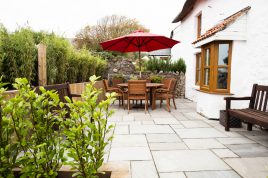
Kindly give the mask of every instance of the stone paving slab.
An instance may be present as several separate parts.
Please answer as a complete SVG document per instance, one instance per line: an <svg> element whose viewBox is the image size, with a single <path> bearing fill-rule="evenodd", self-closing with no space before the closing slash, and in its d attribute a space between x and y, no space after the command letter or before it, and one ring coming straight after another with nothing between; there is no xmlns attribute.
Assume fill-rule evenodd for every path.
<svg viewBox="0 0 268 178"><path fill-rule="evenodd" d="M187 178L242 178L234 171L199 171L197 172L186 172Z"/></svg>
<svg viewBox="0 0 268 178"><path fill-rule="evenodd" d="M215 154L221 158L226 158L239 157L237 155L230 150L228 149L212 149L212 150Z"/></svg>
<svg viewBox="0 0 268 178"><path fill-rule="evenodd" d="M202 121L180 121L182 125L184 125L185 128L201 128L206 127L204 128L208 127L212 127L206 123Z"/></svg>
<svg viewBox="0 0 268 178"><path fill-rule="evenodd" d="M149 143L150 150L184 150L189 148L184 144L185 143L180 142L181 143Z"/></svg>
<svg viewBox="0 0 268 178"><path fill-rule="evenodd" d="M230 144L242 144L253 143L257 143L247 138L217 138L217 140L221 143L225 145Z"/></svg>
<svg viewBox="0 0 268 178"><path fill-rule="evenodd" d="M191 149L203 149L220 148L226 148L226 147L215 139L183 139L183 142Z"/></svg>
<svg viewBox="0 0 268 178"><path fill-rule="evenodd" d="M235 153L241 157L264 157L268 155L268 148L263 146L259 144L241 144L237 145L225 145Z"/></svg>
<svg viewBox="0 0 268 178"><path fill-rule="evenodd" d="M112 145L112 147L147 147L148 145L147 146L147 141L145 135L116 135L113 140Z"/></svg>
<svg viewBox="0 0 268 178"><path fill-rule="evenodd" d="M131 162L132 174L132 178L158 178L158 175L154 165L154 162L152 161L133 161Z"/></svg>
<svg viewBox="0 0 268 178"><path fill-rule="evenodd" d="M171 173L159 173L160 178L186 178L185 174L182 172L175 172Z"/></svg>
<svg viewBox="0 0 268 178"><path fill-rule="evenodd" d="M139 126L135 125L131 125L130 128L130 133L133 134L141 134L158 133L164 133L162 134L169 133L174 133L174 132L171 128L170 126L166 125L143 125Z"/></svg>
<svg viewBox="0 0 268 178"><path fill-rule="evenodd" d="M172 172L191 171L214 170L230 170L230 167L226 164L212 152L208 150L177 150L175 151L152 151L153 157L158 171L161 172Z"/></svg>
<svg viewBox="0 0 268 178"><path fill-rule="evenodd" d="M213 138L224 137L228 137L219 131L213 128L191 128L189 129L175 129L175 132L182 138Z"/></svg>
<svg viewBox="0 0 268 178"><path fill-rule="evenodd" d="M129 134L129 126L127 125L116 125L115 128L114 134Z"/></svg>
<svg viewBox="0 0 268 178"><path fill-rule="evenodd" d="M156 125L157 124L180 124L180 122L173 117L161 118L160 117L158 118L154 117L156 118L153 118L153 119Z"/></svg>
<svg viewBox="0 0 268 178"><path fill-rule="evenodd" d="M146 134L147 139L149 143L155 143L162 142L166 143L173 142L181 142L182 140L175 134Z"/></svg>
<svg viewBox="0 0 268 178"><path fill-rule="evenodd" d="M117 161L134 160L151 160L152 158L149 148L150 147L118 147L114 148L112 147L110 151L109 161Z"/></svg>
<svg viewBox="0 0 268 178"><path fill-rule="evenodd" d="M225 162L229 165L244 178L267 178L268 174L268 157L256 157L254 158L233 158L225 159Z"/></svg>

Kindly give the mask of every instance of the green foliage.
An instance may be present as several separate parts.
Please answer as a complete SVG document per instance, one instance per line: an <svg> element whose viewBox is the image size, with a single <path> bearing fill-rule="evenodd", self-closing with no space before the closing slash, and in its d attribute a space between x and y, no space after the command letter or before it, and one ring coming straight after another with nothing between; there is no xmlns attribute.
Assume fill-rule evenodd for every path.
<svg viewBox="0 0 268 178"><path fill-rule="evenodd" d="M41 95L37 94L30 86L26 78L17 78L14 86L19 92L15 97L9 100L4 110L5 115L11 124L15 134L16 139L15 139L13 144L17 146L22 152L21 156L16 159L16 164L22 167L22 177L56 177L59 169L64 159L63 157L64 149L61 143L63 139L60 131L54 131L55 125L60 125L66 113L64 109L58 110L55 107L60 105L59 103L59 98L58 94L52 91L46 91L41 87Z"/></svg>
<svg viewBox="0 0 268 178"><path fill-rule="evenodd" d="M132 75L131 73L130 78L130 80L138 80L138 76Z"/></svg>
<svg viewBox="0 0 268 178"><path fill-rule="evenodd" d="M186 66L185 62L181 57L179 60L173 63L173 71L177 71L185 73L186 71Z"/></svg>
<svg viewBox="0 0 268 178"><path fill-rule="evenodd" d="M1 67L1 71L3 76L3 80L11 83L18 77L24 77L31 81L33 80L36 74L35 67L34 63L36 59L36 54L37 50L34 42L32 30L28 28L22 28L17 30L13 33L8 33L2 26L1 31L0 39Z"/></svg>
<svg viewBox="0 0 268 178"><path fill-rule="evenodd" d="M65 142L69 158L70 157L74 159L68 163L68 164L79 171L73 175L78 177L85 178L90 178L94 177L97 172L99 167L103 164L104 150L107 145L109 141L111 141L112 137L107 135L111 130L113 126L107 126L107 118L111 116L113 112L109 107L115 99L115 93L109 94L107 95L107 99L98 103L97 101L98 95L102 92L93 87L97 79L94 75L90 79L90 84L86 85L86 90L82 97L84 101L72 101L66 96L67 104L70 110L70 118L66 119L64 132L66 136L66 142Z"/></svg>
<svg viewBox="0 0 268 178"><path fill-rule="evenodd" d="M107 62L103 59L109 58L109 54L102 52L106 54L95 53L93 55L85 49L79 50L75 50L73 46L65 39L52 33L42 32L44 31L36 32L27 27L18 29L14 33L10 33L0 24L0 72L3 77L3 81L10 83L14 82L15 78L20 77L26 77L30 83L34 85L38 85L38 75L37 44L44 43L47 47L47 74L48 84L54 84L67 82L73 83L87 81L90 76L95 74L99 76L104 76L107 71Z"/></svg>
<svg viewBox="0 0 268 178"><path fill-rule="evenodd" d="M80 49L82 50L72 50L69 56L68 61L67 77L69 82L83 82L88 81L89 77L93 75L97 75L102 76L106 73L107 69L107 62L99 57L93 56L89 51L85 49Z"/></svg>
<svg viewBox="0 0 268 178"><path fill-rule="evenodd" d="M154 83L161 83L161 82L163 78L162 76L156 75L151 75L150 78L151 82Z"/></svg>
<svg viewBox="0 0 268 178"><path fill-rule="evenodd" d="M18 145L14 142L14 138L13 134L14 130L12 126L12 122L10 122L10 119L2 112L5 112L6 103L3 93L7 90L3 88L5 84L4 83L0 83L0 178L6 178L13 177L12 169L16 166L16 159L18 155L19 151Z"/></svg>
<svg viewBox="0 0 268 178"><path fill-rule="evenodd" d="M48 79L47 77L48 84L61 83L63 83L67 81L67 74L66 76L68 57L68 53L71 47L71 46L68 41L63 38L55 36L56 35L49 35L45 40L45 42L47 46L47 56L46 54L47 60L47 73Z"/></svg>
<svg viewBox="0 0 268 178"><path fill-rule="evenodd" d="M183 59L181 58L178 60L173 62L170 60L165 60L154 58L150 58L152 59L148 60L145 66L146 66L146 70L154 72L158 72L157 73L161 71L166 72L181 72L185 73L186 71L186 65Z"/></svg>
<svg viewBox="0 0 268 178"><path fill-rule="evenodd" d="M124 81L125 79L123 75L124 74L115 74L114 76L113 74L113 79L118 79Z"/></svg>

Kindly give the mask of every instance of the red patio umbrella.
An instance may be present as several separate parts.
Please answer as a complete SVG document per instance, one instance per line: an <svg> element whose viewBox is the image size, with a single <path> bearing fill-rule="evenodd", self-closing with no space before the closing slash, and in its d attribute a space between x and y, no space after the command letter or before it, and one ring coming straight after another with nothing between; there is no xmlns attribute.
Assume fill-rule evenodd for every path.
<svg viewBox="0 0 268 178"><path fill-rule="evenodd" d="M130 34L123 36L110 40L100 43L103 49L106 50L124 52L122 53L129 52L139 52L139 61L140 59L140 52L148 52L157 50L162 49L171 48L176 44L180 42L161 35L158 35L144 32L144 31L139 30ZM141 62L140 64L140 72L141 70Z"/></svg>

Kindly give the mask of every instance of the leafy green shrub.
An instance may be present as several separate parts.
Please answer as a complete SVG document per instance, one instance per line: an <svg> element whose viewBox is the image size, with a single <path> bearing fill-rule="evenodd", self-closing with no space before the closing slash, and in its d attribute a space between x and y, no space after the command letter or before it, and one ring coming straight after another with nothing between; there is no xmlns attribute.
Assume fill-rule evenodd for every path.
<svg viewBox="0 0 268 178"><path fill-rule="evenodd" d="M156 75L151 75L150 78L151 82L154 83L161 83L161 82L163 78L162 76Z"/></svg>
<svg viewBox="0 0 268 178"><path fill-rule="evenodd" d="M186 72L186 66L185 62L181 57L180 59L174 62L173 65L173 71L175 71L176 73L176 71L184 73Z"/></svg>
<svg viewBox="0 0 268 178"><path fill-rule="evenodd" d="M104 158L104 150L108 143L113 137L107 135L111 130L114 126L107 126L107 119L112 115L113 111L108 108L112 104L115 99L115 93L109 94L107 95L107 99L98 103L97 101L98 95L102 92L93 87L97 79L94 75L90 79L90 83L86 87L85 93L82 95L83 101L71 101L67 96L66 98L68 102L67 104L70 109L70 118L66 119L65 129L64 132L66 136L66 142L65 142L69 158L70 157L74 159L68 163L75 169L79 171L72 175L83 178L94 178L99 168L103 164Z"/></svg>
<svg viewBox="0 0 268 178"><path fill-rule="evenodd" d="M167 72L181 72L185 73L186 69L186 65L183 59L181 58L178 60L173 62L170 60L164 60L155 58L151 58L151 59L147 61L146 66L146 70L159 73L160 71Z"/></svg>
<svg viewBox="0 0 268 178"><path fill-rule="evenodd" d="M37 45L40 43L44 43L47 47L47 84L54 84L68 82L74 83L88 81L89 76L93 75L104 76L107 72L107 62L102 57L108 56L105 54L99 56L97 52L95 56L85 49L79 50L75 50L73 46L65 39L52 33L42 32L44 31L36 32L29 28L20 28L13 33L8 32L0 23L0 74L3 75L3 81L10 83L14 82L15 78L20 77L26 77L31 84L38 85L38 66Z"/></svg>
<svg viewBox="0 0 268 178"><path fill-rule="evenodd" d="M34 64L37 50L33 38L33 34L30 28L22 28L17 30L13 33L8 33L7 30L2 27L0 31L1 31L0 39L1 43L0 47L1 59L1 71L3 76L3 80L10 83L14 82L15 78L20 77L24 77L31 81L33 80L36 73Z"/></svg>
<svg viewBox="0 0 268 178"><path fill-rule="evenodd" d="M64 153L64 148L62 145L63 136L61 135L62 131L56 131L53 129L55 125L59 125L67 112L63 109L57 110L55 106L64 106L59 104L59 97L57 93L52 91L46 91L41 87L41 95L37 94L34 89L31 88L26 78L17 78L14 87L18 90L18 94L13 98L8 101L3 109L3 117L10 124L6 129L9 127L14 131L13 139L10 140L9 148L11 152L12 160L10 167L18 166L22 168L21 172L22 176L20 177L56 177L59 169L64 161L63 155ZM0 170L3 170L2 164ZM0 159L3 159L2 154ZM21 153L21 156L17 155Z"/></svg>
<svg viewBox="0 0 268 178"><path fill-rule="evenodd" d="M124 78L123 74L115 74L114 76L113 74L113 79L118 79L124 81L125 78Z"/></svg>

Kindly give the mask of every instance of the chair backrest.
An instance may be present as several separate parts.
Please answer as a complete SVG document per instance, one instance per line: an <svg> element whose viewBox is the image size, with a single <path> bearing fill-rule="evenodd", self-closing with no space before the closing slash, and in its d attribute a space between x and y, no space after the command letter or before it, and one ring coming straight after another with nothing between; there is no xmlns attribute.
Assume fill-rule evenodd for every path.
<svg viewBox="0 0 268 178"><path fill-rule="evenodd" d="M54 90L58 93L60 101L65 102L66 102L64 97L67 96L71 99L72 99L72 96L71 95L69 83L63 83L65 84L60 84L52 85L42 86L47 90ZM35 91L40 94L41 93L40 88L41 87L37 87Z"/></svg>
<svg viewBox="0 0 268 178"><path fill-rule="evenodd" d="M171 78L165 78L163 79L162 79L161 83L163 84L162 88L167 89L168 89L170 84Z"/></svg>
<svg viewBox="0 0 268 178"><path fill-rule="evenodd" d="M268 112L268 106L267 108L268 100L268 86L261 85L255 84L254 83L251 96L251 100L249 106L249 108L261 111Z"/></svg>
<svg viewBox="0 0 268 178"><path fill-rule="evenodd" d="M103 79L103 83L105 91L108 92L109 88L108 81L107 79Z"/></svg>
<svg viewBox="0 0 268 178"><path fill-rule="evenodd" d="M172 78L170 82L170 86L169 91L170 94L174 94L176 89L177 84L177 80L173 78Z"/></svg>
<svg viewBox="0 0 268 178"><path fill-rule="evenodd" d="M128 94L130 95L135 94L133 95L142 94L146 94L146 80L129 80L128 83Z"/></svg>
<svg viewBox="0 0 268 178"><path fill-rule="evenodd" d="M117 87L117 84L123 83L123 79L114 78L113 77L112 82L113 87Z"/></svg>

